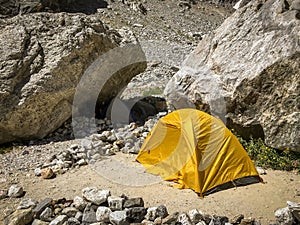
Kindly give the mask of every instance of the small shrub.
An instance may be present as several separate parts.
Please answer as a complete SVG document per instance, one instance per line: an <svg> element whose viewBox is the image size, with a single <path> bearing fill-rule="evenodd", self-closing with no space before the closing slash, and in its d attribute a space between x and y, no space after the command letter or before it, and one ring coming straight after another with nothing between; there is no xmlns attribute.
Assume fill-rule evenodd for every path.
<svg viewBox="0 0 300 225"><path fill-rule="evenodd" d="M238 137L240 142L246 150L251 159L253 160L255 165L264 168L270 168L276 170L288 170L286 171L295 170L300 171L300 153L293 152L287 149L283 151L274 149L265 145L261 139L253 139L251 138L248 142L240 137Z"/></svg>

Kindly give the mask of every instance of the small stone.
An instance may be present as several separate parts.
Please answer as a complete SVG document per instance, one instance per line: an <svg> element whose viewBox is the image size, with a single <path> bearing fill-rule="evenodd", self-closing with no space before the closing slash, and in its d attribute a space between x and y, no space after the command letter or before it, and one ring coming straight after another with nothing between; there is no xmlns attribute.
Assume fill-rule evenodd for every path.
<svg viewBox="0 0 300 225"><path fill-rule="evenodd" d="M122 210L123 203L124 199L120 197L114 196L109 196L107 199L109 207L112 211L118 211Z"/></svg>
<svg viewBox="0 0 300 225"><path fill-rule="evenodd" d="M266 175L267 174L266 170L261 167L256 167L256 169L259 175Z"/></svg>
<svg viewBox="0 0 300 225"><path fill-rule="evenodd" d="M130 209L126 210L126 214L128 218L128 221L131 223L141 223L143 220L147 212L147 210L143 207L134 207L132 208L128 208Z"/></svg>
<svg viewBox="0 0 300 225"><path fill-rule="evenodd" d="M80 221L79 222L76 218L72 217L67 220L66 225L80 225L81 224Z"/></svg>
<svg viewBox="0 0 300 225"><path fill-rule="evenodd" d="M31 225L48 225L49 223L41 220L35 219L32 223Z"/></svg>
<svg viewBox="0 0 300 225"><path fill-rule="evenodd" d="M77 212L75 216L75 217L78 221L82 221L83 213L81 212Z"/></svg>
<svg viewBox="0 0 300 225"><path fill-rule="evenodd" d="M33 216L32 209L29 208L29 209L16 210L15 212L10 215L5 219L4 224L15 225L25 225L30 224L33 220Z"/></svg>
<svg viewBox="0 0 300 225"><path fill-rule="evenodd" d="M8 195L8 191L6 190L0 190L0 200L6 198Z"/></svg>
<svg viewBox="0 0 300 225"><path fill-rule="evenodd" d="M124 206L124 208L139 207L144 207L144 202L142 198L138 197L139 198L134 198L126 199L124 202L123 208Z"/></svg>
<svg viewBox="0 0 300 225"><path fill-rule="evenodd" d="M157 217L154 221L154 223L155 225L159 225L162 224L162 218L161 217Z"/></svg>
<svg viewBox="0 0 300 225"><path fill-rule="evenodd" d="M157 216L162 218L162 219L168 216L168 212L166 206L162 205L161 205L157 207Z"/></svg>
<svg viewBox="0 0 300 225"><path fill-rule="evenodd" d="M41 174L42 178L45 179L49 179L54 178L55 175L53 171L53 170L49 167L47 168L42 169Z"/></svg>
<svg viewBox="0 0 300 225"><path fill-rule="evenodd" d="M40 214L42 213L44 209L48 207L52 201L52 199L51 198L47 198L45 199L39 203L38 204L33 210L34 216L35 218L39 218Z"/></svg>
<svg viewBox="0 0 300 225"><path fill-rule="evenodd" d="M282 208L275 211L275 215L277 224L280 225L292 225L294 220L293 217L293 216L288 207L284 207L286 208Z"/></svg>
<svg viewBox="0 0 300 225"><path fill-rule="evenodd" d="M41 168L36 168L34 171L35 176L41 176L42 171Z"/></svg>
<svg viewBox="0 0 300 225"><path fill-rule="evenodd" d="M188 213L188 215L192 223L196 223L195 224L201 221L203 218L202 214L204 213L198 211L197 209L192 209L194 210L190 210Z"/></svg>
<svg viewBox="0 0 300 225"><path fill-rule="evenodd" d="M82 197L78 196L76 196L75 198L74 196L73 202L73 206L78 209L78 210L83 211L86 206L87 203L86 202Z"/></svg>
<svg viewBox="0 0 300 225"><path fill-rule="evenodd" d="M203 221L199 221L196 225L205 225L207 224ZM233 225L229 223L228 223L223 224L226 225Z"/></svg>
<svg viewBox="0 0 300 225"><path fill-rule="evenodd" d="M53 214L53 210L49 207L48 207L44 209L42 213L41 213L39 218L43 221L50 222L53 218L52 219Z"/></svg>
<svg viewBox="0 0 300 225"><path fill-rule="evenodd" d="M80 159L79 162L78 160L76 164L80 166L87 165L87 161L84 159Z"/></svg>
<svg viewBox="0 0 300 225"><path fill-rule="evenodd" d="M82 190L83 197L87 200L97 205L99 205L107 201L107 199L110 195L110 191L108 190L98 190L97 188L93 187L87 187Z"/></svg>
<svg viewBox="0 0 300 225"><path fill-rule="evenodd" d="M82 222L85 223L93 223L97 222L96 215L96 213L91 204L89 203L84 210L82 218Z"/></svg>
<svg viewBox="0 0 300 225"><path fill-rule="evenodd" d="M150 207L151 208L148 208L146 216L145 214L145 219L150 220L148 221L153 221L158 217L157 212L157 207Z"/></svg>
<svg viewBox="0 0 300 225"><path fill-rule="evenodd" d="M192 225L192 224L189 218L186 213L182 213L184 214L179 215L178 222L179 222L183 225Z"/></svg>
<svg viewBox="0 0 300 225"><path fill-rule="evenodd" d="M234 224L232 225L240 224L241 220L244 219L244 215L242 214L241 214L234 216L230 221L230 223Z"/></svg>
<svg viewBox="0 0 300 225"><path fill-rule="evenodd" d="M96 217L97 221L102 222L109 222L109 217L112 212L110 208L104 206L100 206L99 208L98 206L96 213Z"/></svg>
<svg viewBox="0 0 300 225"><path fill-rule="evenodd" d="M255 220L252 218L244 218L243 220L242 218L240 225L253 225L253 224Z"/></svg>
<svg viewBox="0 0 300 225"><path fill-rule="evenodd" d="M13 185L9 188L8 192L8 196L14 198L22 197L24 194L23 188L21 186L17 185Z"/></svg>
<svg viewBox="0 0 300 225"><path fill-rule="evenodd" d="M229 221L228 217L222 216L214 216L213 219L214 223L217 224L225 224L226 222L230 222Z"/></svg>
<svg viewBox="0 0 300 225"><path fill-rule="evenodd" d="M300 204L295 203L290 201L287 201L287 204L289 209L292 214L298 221L300 224Z"/></svg>
<svg viewBox="0 0 300 225"><path fill-rule="evenodd" d="M74 150L78 149L78 144L73 144L69 147Z"/></svg>
<svg viewBox="0 0 300 225"><path fill-rule="evenodd" d="M37 201L36 201L32 199L25 199L21 201L18 206L17 209L22 209L33 208L37 205Z"/></svg>
<svg viewBox="0 0 300 225"><path fill-rule="evenodd" d="M78 210L74 207L67 207L63 209L61 213L62 214L66 215L70 218L71 217L75 217L76 213L77 215Z"/></svg>
<svg viewBox="0 0 300 225"><path fill-rule="evenodd" d="M177 211L176 213L169 215L165 218L163 219L162 223L165 224L175 224L178 219L179 214Z"/></svg>
<svg viewBox="0 0 300 225"><path fill-rule="evenodd" d="M51 221L49 225L63 225L65 221L66 222L68 219L69 218L65 215L59 215L59 216L55 218L55 219Z"/></svg>
<svg viewBox="0 0 300 225"><path fill-rule="evenodd" d="M126 211L115 211L111 213L109 217L110 222L115 225L129 225L129 221L128 223L127 218Z"/></svg>

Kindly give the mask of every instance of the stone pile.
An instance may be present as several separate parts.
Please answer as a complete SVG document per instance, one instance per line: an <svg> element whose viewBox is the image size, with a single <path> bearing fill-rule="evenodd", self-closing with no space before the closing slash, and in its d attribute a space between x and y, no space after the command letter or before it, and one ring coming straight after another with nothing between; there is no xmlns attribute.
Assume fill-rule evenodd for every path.
<svg viewBox="0 0 300 225"><path fill-rule="evenodd" d="M136 154L138 153L140 148L149 132L161 116L165 115L165 113L158 113L155 117L149 118L142 126L138 126L135 122L128 125L116 126L115 129L109 120L98 120L99 124L102 124L101 131L83 139L81 139L81 144L72 144L69 148L51 156L45 163L35 169L35 176L41 176L45 179L54 178L56 174L62 174L71 169L80 167L89 163L94 163L98 160L106 156L114 155L117 152Z"/></svg>
<svg viewBox="0 0 300 225"><path fill-rule="evenodd" d="M17 210L10 215L5 219L5 223L10 225L14 224L23 225L29 224L38 225L75 225L84 224L103 225L107 224L120 225L138 224L155 225L163 224L202 225L259 225L261 223L252 218L246 218L242 215L238 215L230 219L225 216L208 215L196 209L191 210L185 213L177 213L169 214L166 206L162 205L147 208L144 204L144 200L140 197L130 198L124 195L120 196L113 196L109 190L102 190L95 187L87 187L82 190L82 196L76 196L71 201L64 198L56 200L50 198L46 198L39 202L32 199L25 199L20 202ZM282 225L287 223L281 223Z"/></svg>

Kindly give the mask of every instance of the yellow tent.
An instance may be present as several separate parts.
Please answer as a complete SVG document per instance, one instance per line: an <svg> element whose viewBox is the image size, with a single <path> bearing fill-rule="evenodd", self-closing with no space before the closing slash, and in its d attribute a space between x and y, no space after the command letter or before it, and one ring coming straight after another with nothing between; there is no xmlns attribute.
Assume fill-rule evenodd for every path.
<svg viewBox="0 0 300 225"><path fill-rule="evenodd" d="M173 112L160 119L148 136L142 146L136 160L145 167L147 172L161 176L163 179L176 182L178 188L191 188L202 196L224 189L236 186L259 182L262 181L258 174L254 165L244 149L237 139L226 127L220 120L206 113L193 109L182 109Z"/></svg>

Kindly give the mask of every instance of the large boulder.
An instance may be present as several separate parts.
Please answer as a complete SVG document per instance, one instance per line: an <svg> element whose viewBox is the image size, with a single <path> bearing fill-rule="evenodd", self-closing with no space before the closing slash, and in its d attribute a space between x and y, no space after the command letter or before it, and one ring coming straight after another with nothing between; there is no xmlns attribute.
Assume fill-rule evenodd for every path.
<svg viewBox="0 0 300 225"><path fill-rule="evenodd" d="M128 37L124 29L121 34L104 26L97 16L87 16L82 14L50 13L36 13L0 20L0 37L1 43L0 52L0 144L17 140L28 140L34 138L42 138L62 125L64 121L71 117L73 98L78 84L86 69L97 59L115 47L126 48L126 40L130 41L135 39L132 35ZM111 100L120 90L126 86L133 76L143 71L146 66L146 62L139 62L122 69L121 73L110 74L112 79L107 81L99 96L102 102ZM135 50L143 54L138 42L131 44L136 46ZM133 54L128 53L127 59Z"/></svg>
<svg viewBox="0 0 300 225"><path fill-rule="evenodd" d="M169 102L178 108L185 106L198 108L220 117L245 138L254 137L262 137L269 146L279 149L288 149L300 152L300 114L299 110L300 92L300 13L298 0L258 1L251 2L238 10L231 16L212 34L205 37L185 61L182 68L170 81L165 90Z"/></svg>

